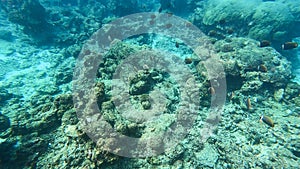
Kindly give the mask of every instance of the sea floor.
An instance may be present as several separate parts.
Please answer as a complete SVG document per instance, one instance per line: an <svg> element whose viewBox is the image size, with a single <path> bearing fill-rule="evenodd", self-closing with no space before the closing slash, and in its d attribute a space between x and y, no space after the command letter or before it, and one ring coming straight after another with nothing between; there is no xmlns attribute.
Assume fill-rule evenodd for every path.
<svg viewBox="0 0 300 169"><path fill-rule="evenodd" d="M90 115L88 111L78 112L80 103L76 102L78 95L76 90L77 80L85 80L77 77L78 71L86 72L85 68L78 70L80 45L66 46L38 44L29 36L23 33L19 26L8 21L6 17L1 15L0 20L1 30L12 30L7 34L0 34L0 169L19 168L162 168L218 168L300 168L300 69L292 67L296 62L278 51L271 47L260 47L258 41L245 37L228 36L222 39L213 39L212 47L217 54L208 56L213 60L206 63L201 62L188 46L176 39L151 35L142 35L123 41L115 41L111 45L108 53L102 57L103 61L97 68L92 87L95 96L86 99L97 102L97 107L111 127L116 131L127 136L145 139L155 136L161 136L161 132L179 129L186 136L179 141L167 140L168 148L158 155L140 158L130 158L119 155L107 147L115 143L115 139L104 139L110 135L97 128L85 128L90 121L82 121L81 114ZM144 49L168 50L167 60L159 59L156 66L166 66L159 71L150 64L145 64L134 67L121 61ZM132 154L142 154L159 152L163 141L152 140L139 150L131 150ZM195 88L190 88L188 80L181 86L182 79L172 77L168 70L173 70L179 74L187 70L195 77L192 82L198 83ZM195 118L188 130L180 125L172 126L180 117L176 113L178 109L184 112L183 116ZM218 114L212 106L218 95L224 94L225 99ZM223 65L224 73L220 74L207 71L207 65L212 66L218 63ZM218 92L218 81L224 76L226 81L225 92ZM87 52L82 49L82 53L88 59L96 49L92 48ZM138 111L133 111L132 107L128 108L128 103L138 110L150 113L137 116ZM89 132L96 132L100 138L96 141L90 137ZM140 63L153 63L153 58L149 55ZM120 71L121 80L115 83L116 70ZM207 48L203 47L197 48L206 57ZM92 121L101 117L95 115L87 119ZM83 84L82 91L92 91ZM117 102L126 96L127 102ZM297 55L297 49L293 49L292 54ZM182 91L182 86L192 90ZM114 90L122 94L116 96ZM188 107L193 103L200 105ZM266 116L272 120L261 119ZM105 20L113 20L111 16ZM128 143L128 147L135 147ZM118 69L118 65L124 66Z"/></svg>

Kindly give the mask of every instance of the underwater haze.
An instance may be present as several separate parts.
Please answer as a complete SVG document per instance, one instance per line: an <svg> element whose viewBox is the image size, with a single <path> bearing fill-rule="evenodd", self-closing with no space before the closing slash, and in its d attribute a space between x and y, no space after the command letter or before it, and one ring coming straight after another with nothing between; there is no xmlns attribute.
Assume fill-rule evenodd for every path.
<svg viewBox="0 0 300 169"><path fill-rule="evenodd" d="M130 169L134 168L157 169L295 169L300 168L300 1L294 0L143 0L0 0L0 169L69 169Z"/></svg>

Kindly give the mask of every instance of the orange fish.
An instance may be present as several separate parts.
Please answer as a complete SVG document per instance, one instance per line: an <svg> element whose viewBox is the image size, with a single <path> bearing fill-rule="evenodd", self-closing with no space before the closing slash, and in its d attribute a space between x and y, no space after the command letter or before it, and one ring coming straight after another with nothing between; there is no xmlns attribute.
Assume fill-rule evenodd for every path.
<svg viewBox="0 0 300 169"><path fill-rule="evenodd" d="M268 71L267 67L263 64L261 64L258 66L258 70L262 72L267 72Z"/></svg>
<svg viewBox="0 0 300 169"><path fill-rule="evenodd" d="M274 127L274 122L270 117L263 115L261 115L260 120L260 122L264 122L265 123L271 127Z"/></svg>
<svg viewBox="0 0 300 169"><path fill-rule="evenodd" d="M286 43L282 44L282 50L288 50L293 49L298 47L298 43L296 42L284 42Z"/></svg>
<svg viewBox="0 0 300 169"><path fill-rule="evenodd" d="M267 40L263 40L261 41L260 42L259 47L267 47L271 45L271 42Z"/></svg>

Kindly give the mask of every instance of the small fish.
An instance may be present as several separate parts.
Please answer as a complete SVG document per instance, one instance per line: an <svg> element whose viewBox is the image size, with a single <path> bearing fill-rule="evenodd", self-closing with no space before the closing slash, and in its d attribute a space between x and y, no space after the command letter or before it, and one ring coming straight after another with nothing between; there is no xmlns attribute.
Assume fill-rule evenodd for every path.
<svg viewBox="0 0 300 169"><path fill-rule="evenodd" d="M209 87L208 89L211 95L215 95L216 93L215 89L213 88L215 87Z"/></svg>
<svg viewBox="0 0 300 169"><path fill-rule="evenodd" d="M211 30L208 32L208 36L217 36L218 34L219 33L215 30Z"/></svg>
<svg viewBox="0 0 300 169"><path fill-rule="evenodd" d="M153 13L151 16L151 19L155 19L156 17L155 13L154 15Z"/></svg>
<svg viewBox="0 0 300 169"><path fill-rule="evenodd" d="M172 15L173 17L173 13L171 12L166 12L167 16L171 17Z"/></svg>
<svg viewBox="0 0 300 169"><path fill-rule="evenodd" d="M250 97L248 97L246 101L246 105L248 110L252 109L252 107Z"/></svg>
<svg viewBox="0 0 300 169"><path fill-rule="evenodd" d="M286 43L282 44L282 50L288 50L293 49L298 47L298 43L296 42L284 42Z"/></svg>
<svg viewBox="0 0 300 169"><path fill-rule="evenodd" d="M191 27L192 25L192 23L190 22L186 22L185 26L187 27Z"/></svg>
<svg viewBox="0 0 300 169"><path fill-rule="evenodd" d="M158 10L159 13L161 13L163 9L162 8L161 6Z"/></svg>
<svg viewBox="0 0 300 169"><path fill-rule="evenodd" d="M235 93L233 91L229 93L229 100L231 100L235 97Z"/></svg>
<svg viewBox="0 0 300 169"><path fill-rule="evenodd" d="M228 34L233 34L234 33L234 29L232 28L228 28L227 31Z"/></svg>
<svg viewBox="0 0 300 169"><path fill-rule="evenodd" d="M261 41L260 42L259 47L266 47L271 45L271 42L267 40L263 40Z"/></svg>
<svg viewBox="0 0 300 169"><path fill-rule="evenodd" d="M274 122L270 117L263 115L261 115L260 120L260 122L264 122L265 123L271 127L274 127Z"/></svg>
<svg viewBox="0 0 300 169"><path fill-rule="evenodd" d="M219 19L219 24L225 24L226 23L226 19L224 18L220 20Z"/></svg>
<svg viewBox="0 0 300 169"><path fill-rule="evenodd" d="M177 48L179 48L179 42L176 41L175 46Z"/></svg>
<svg viewBox="0 0 300 169"><path fill-rule="evenodd" d="M258 66L258 70L262 72L267 72L268 71L267 67L263 64L261 64Z"/></svg>
<svg viewBox="0 0 300 169"><path fill-rule="evenodd" d="M193 60L192 58L185 58L184 62L186 63L184 64L190 64L194 61Z"/></svg>
<svg viewBox="0 0 300 169"><path fill-rule="evenodd" d="M173 25L170 23L168 23L164 26L168 29L171 28Z"/></svg>
<svg viewBox="0 0 300 169"><path fill-rule="evenodd" d="M211 30L208 32L208 36L216 38L221 39L225 38L226 36L219 32L215 30Z"/></svg>

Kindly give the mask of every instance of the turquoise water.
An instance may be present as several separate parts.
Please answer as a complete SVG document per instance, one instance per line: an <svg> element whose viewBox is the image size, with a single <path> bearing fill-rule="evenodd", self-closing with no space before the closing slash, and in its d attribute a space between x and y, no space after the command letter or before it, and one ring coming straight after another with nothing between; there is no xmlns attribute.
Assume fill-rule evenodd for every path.
<svg viewBox="0 0 300 169"><path fill-rule="evenodd" d="M158 0L145 1L137 0L124 1L118 0L1 0L0 6L0 169L43 168L174 168L216 168L220 169L233 168L300 168L300 50L298 46L300 34L300 1L278 0L271 1L255 0L198 0L192 1L172 0L168 1Z"/></svg>

